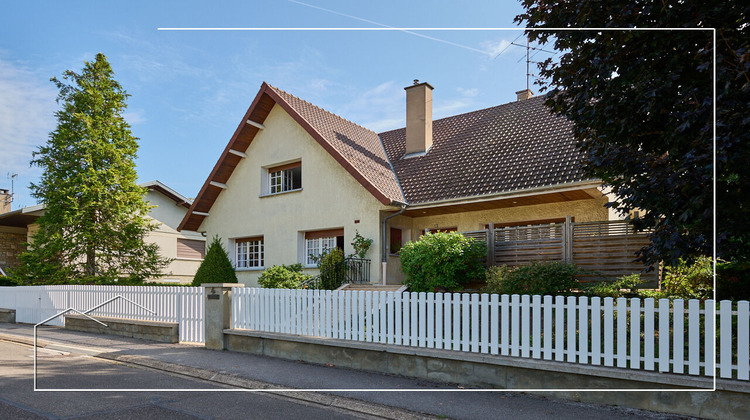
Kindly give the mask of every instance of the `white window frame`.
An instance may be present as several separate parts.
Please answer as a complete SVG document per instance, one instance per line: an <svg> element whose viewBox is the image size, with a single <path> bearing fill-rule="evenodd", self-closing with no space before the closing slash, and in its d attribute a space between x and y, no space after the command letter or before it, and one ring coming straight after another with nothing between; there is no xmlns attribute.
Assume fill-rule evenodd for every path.
<svg viewBox="0 0 750 420"><path fill-rule="evenodd" d="M293 170L301 170L301 165L296 167L267 173L269 174L269 194L277 194L301 189L301 184L299 188L293 188Z"/></svg>
<svg viewBox="0 0 750 420"><path fill-rule="evenodd" d="M261 237L256 240L250 241L241 241L235 240L235 265L236 269L241 270L264 269L264 238Z"/></svg>
<svg viewBox="0 0 750 420"><path fill-rule="evenodd" d="M336 247L336 237L334 236L332 237L326 237L310 239L305 239L305 249L304 257L306 266L315 266L316 264L313 260L311 256L315 256L316 257L320 256L321 252L326 249L330 250Z"/></svg>

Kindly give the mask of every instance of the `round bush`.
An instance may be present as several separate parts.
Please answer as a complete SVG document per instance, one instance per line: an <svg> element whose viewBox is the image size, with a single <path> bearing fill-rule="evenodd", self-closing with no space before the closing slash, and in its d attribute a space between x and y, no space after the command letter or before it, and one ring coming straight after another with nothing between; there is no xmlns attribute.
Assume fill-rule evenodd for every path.
<svg viewBox="0 0 750 420"><path fill-rule="evenodd" d="M260 286L265 288L297 289L301 287L301 283L311 277L303 273L301 264L294 264L289 266L285 265L277 266L275 265L263 271L258 280Z"/></svg>
<svg viewBox="0 0 750 420"><path fill-rule="evenodd" d="M420 240L406 243L400 250L401 269L406 275L405 285L413 292L452 291L460 289L463 285L482 278L484 274L483 260L486 256L486 247L484 243L468 238L457 232L438 232L423 235Z"/></svg>

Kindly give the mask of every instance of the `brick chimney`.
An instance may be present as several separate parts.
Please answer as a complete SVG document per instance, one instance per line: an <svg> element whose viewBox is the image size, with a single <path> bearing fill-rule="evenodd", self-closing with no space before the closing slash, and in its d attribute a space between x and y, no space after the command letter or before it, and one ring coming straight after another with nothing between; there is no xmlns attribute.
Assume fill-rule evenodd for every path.
<svg viewBox="0 0 750 420"><path fill-rule="evenodd" d="M419 83L418 80L414 80L414 84L405 88L406 92L406 147L405 154L424 153L429 149L433 142L432 131L432 90L434 89L429 83Z"/></svg>
<svg viewBox="0 0 750 420"><path fill-rule="evenodd" d="M533 96L533 92L529 89L525 89L520 91L515 92L517 96L517 101L520 101L528 99L532 97Z"/></svg>
<svg viewBox="0 0 750 420"><path fill-rule="evenodd" d="M0 215L11 211L11 200L12 196L7 189L0 189Z"/></svg>

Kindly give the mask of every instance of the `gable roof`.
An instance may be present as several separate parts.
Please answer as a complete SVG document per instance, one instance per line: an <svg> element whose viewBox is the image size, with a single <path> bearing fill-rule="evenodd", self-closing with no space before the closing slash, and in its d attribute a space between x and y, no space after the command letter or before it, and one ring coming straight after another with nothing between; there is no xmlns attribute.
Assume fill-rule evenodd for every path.
<svg viewBox="0 0 750 420"><path fill-rule="evenodd" d="M405 128L378 134L264 82L255 98L195 199L177 230L197 230L207 214L273 107L277 103L382 204L424 204L463 198L478 198L511 191L530 190L541 187L566 186L588 180L584 175L580 164L582 156L575 146L572 123L564 117L551 114L543 104L542 96L441 119L433 121L433 143L427 154L405 158Z"/></svg>
<svg viewBox="0 0 750 420"><path fill-rule="evenodd" d="M427 153L421 156L405 158L405 128L380 133L380 137L397 174L407 200L410 205L513 191L577 182L586 180L580 164L582 156L575 146L572 123L564 117L551 114L543 104L544 97L540 96L433 121L433 144Z"/></svg>
<svg viewBox="0 0 750 420"><path fill-rule="evenodd" d="M181 223L177 230L197 230L223 188L215 184L225 184L243 157L229 151L245 153L260 128L246 122L251 121L257 124L262 124L275 104L279 105L301 126L343 167L380 202L387 205L395 202L402 203L405 199L378 135L374 132L351 122L264 82L255 98Z"/></svg>

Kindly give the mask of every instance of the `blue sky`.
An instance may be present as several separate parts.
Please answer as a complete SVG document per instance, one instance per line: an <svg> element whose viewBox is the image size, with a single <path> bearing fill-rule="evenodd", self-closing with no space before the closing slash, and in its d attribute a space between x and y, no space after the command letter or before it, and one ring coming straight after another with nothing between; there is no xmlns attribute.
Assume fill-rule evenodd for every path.
<svg viewBox="0 0 750 420"><path fill-rule="evenodd" d="M512 46L497 54L522 31L441 31L409 33L397 31L159 31L159 27L383 27L376 24L398 27L516 27L512 19L522 11L519 1L354 1L332 0L272 1L130 1L124 2L65 1L5 2L0 20L0 188L11 188L8 174L17 173L13 209L36 204L26 188L42 173L29 165L32 151L44 143L55 126L56 90L49 77L60 77L65 69L79 70L100 51L108 57L118 80L131 95L126 116L140 142L137 165L140 182L158 179L187 197L195 196L264 81L377 132L404 126L405 88L416 78L434 85L434 118L438 118L514 101L514 92L526 87L524 49Z"/></svg>

